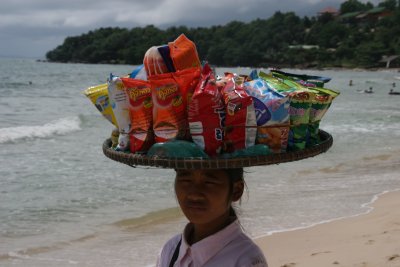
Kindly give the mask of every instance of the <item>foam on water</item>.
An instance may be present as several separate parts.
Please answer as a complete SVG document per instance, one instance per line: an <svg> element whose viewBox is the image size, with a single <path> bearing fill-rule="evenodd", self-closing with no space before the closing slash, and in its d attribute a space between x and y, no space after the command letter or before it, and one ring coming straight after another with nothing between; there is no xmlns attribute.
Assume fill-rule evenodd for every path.
<svg viewBox="0 0 400 267"><path fill-rule="evenodd" d="M50 137L54 135L63 135L80 130L81 130L81 119L77 116L73 117L62 118L42 125L34 126L21 126L4 128L0 128L0 143L5 143L14 142L20 140L32 140L38 138L45 138Z"/></svg>

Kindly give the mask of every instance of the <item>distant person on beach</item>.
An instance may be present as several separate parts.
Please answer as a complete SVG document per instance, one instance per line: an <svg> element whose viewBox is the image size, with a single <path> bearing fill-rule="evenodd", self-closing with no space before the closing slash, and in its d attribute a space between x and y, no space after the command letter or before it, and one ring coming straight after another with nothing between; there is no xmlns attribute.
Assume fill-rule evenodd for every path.
<svg viewBox="0 0 400 267"><path fill-rule="evenodd" d="M351 79L349 82L349 86L352 86L353 85L353 81Z"/></svg>
<svg viewBox="0 0 400 267"><path fill-rule="evenodd" d="M175 189L177 200L182 211L189 222L182 233L171 238L163 247L157 262L157 267L166 267L173 266L177 267L198 266L210 267L231 266L246 266L267 267L266 259L257 245L243 232L232 203L241 200L245 185L242 168L237 169L199 170L176 170Z"/></svg>

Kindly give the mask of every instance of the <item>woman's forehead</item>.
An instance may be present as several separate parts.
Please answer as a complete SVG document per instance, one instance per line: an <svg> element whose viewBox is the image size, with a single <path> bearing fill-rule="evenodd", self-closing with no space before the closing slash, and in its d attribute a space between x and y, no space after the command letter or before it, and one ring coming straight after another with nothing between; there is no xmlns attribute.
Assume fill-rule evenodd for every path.
<svg viewBox="0 0 400 267"><path fill-rule="evenodd" d="M226 171L222 169L199 169L195 170L189 169L184 169L180 170L176 170L177 175L182 175L182 174L187 175L191 175L210 176L216 176L227 177L228 175Z"/></svg>

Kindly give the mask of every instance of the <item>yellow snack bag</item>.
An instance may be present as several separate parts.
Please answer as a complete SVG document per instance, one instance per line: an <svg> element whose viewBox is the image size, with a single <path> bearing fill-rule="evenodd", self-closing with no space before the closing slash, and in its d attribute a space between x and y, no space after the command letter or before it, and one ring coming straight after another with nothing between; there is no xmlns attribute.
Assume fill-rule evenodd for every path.
<svg viewBox="0 0 400 267"><path fill-rule="evenodd" d="M83 92L86 97L88 97L95 106L107 120L117 127L118 127L109 99L108 92L108 87L107 83L106 83L95 86L92 86L88 88Z"/></svg>

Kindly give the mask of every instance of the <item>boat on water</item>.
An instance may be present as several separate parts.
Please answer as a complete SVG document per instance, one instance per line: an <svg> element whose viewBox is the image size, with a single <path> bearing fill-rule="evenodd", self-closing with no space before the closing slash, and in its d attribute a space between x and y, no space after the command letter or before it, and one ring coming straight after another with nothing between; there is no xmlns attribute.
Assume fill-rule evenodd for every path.
<svg viewBox="0 0 400 267"><path fill-rule="evenodd" d="M394 91L392 88L388 94L391 95L400 95L400 92L398 91Z"/></svg>
<svg viewBox="0 0 400 267"><path fill-rule="evenodd" d="M371 87L368 89L366 89L362 92L364 93L368 93L369 94L374 93L373 88Z"/></svg>

